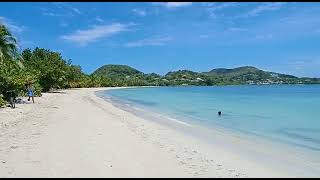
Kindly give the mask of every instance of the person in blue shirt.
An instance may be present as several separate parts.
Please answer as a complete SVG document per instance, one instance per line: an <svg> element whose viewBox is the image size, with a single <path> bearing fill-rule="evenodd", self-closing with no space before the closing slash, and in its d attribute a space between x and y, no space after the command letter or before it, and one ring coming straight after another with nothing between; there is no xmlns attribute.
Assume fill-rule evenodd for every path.
<svg viewBox="0 0 320 180"><path fill-rule="evenodd" d="M33 88L31 84L32 83L28 83L27 85L26 83L27 90L28 100L29 102L32 97L32 101L34 104L34 93Z"/></svg>

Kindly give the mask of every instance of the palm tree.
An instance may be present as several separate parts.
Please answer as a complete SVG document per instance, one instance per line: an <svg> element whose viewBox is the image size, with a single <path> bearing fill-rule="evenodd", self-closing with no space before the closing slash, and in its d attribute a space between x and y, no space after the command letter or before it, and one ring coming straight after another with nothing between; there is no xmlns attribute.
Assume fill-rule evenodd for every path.
<svg viewBox="0 0 320 180"><path fill-rule="evenodd" d="M2 64L4 60L8 59L9 60L19 58L19 55L17 45L17 41L6 27L5 25L1 24L0 25L0 64Z"/></svg>
<svg viewBox="0 0 320 180"><path fill-rule="evenodd" d="M18 83L20 82L16 81L22 78L20 77L19 76L21 69L22 71L23 66L21 61L21 57L18 52L17 44L16 40L7 28L2 24L0 24L0 95L2 94L6 96L7 99L7 95L5 93L9 90L16 89ZM0 98L0 102L1 100L3 98Z"/></svg>

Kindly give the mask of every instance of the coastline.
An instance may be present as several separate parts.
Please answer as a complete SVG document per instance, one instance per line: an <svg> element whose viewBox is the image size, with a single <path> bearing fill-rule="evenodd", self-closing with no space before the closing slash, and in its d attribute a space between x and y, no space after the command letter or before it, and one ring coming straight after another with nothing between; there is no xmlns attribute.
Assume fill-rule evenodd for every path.
<svg viewBox="0 0 320 180"><path fill-rule="evenodd" d="M274 176L293 177L318 177L320 174L320 167L320 161L318 151L307 150L304 148L290 144L287 142L283 142L258 135L253 135L241 132L236 132L227 128L216 126L210 126L210 128L189 119L181 117L172 117L169 115L158 111L156 112L143 106L135 106L138 104L131 104L128 106L123 106L126 102L118 99L114 100L110 94L108 99L101 97L119 108L135 115L147 121L153 120L152 121L173 129L182 133L189 138L195 138L203 143L208 146L207 149L209 153L218 147L247 160L256 163L258 166L275 171L281 172L282 175Z"/></svg>
<svg viewBox="0 0 320 180"><path fill-rule="evenodd" d="M17 109L0 109L1 132L0 137L0 177L300 177L311 176L307 174L299 174L299 172L284 172L275 168L270 168L249 159L238 152L233 151L225 146L217 146L217 144L210 144L206 142L158 122L146 119L124 110L105 100L95 95L96 91L108 90L117 88L90 88L82 89L61 90L60 93L46 93L41 97L36 99L36 104L17 105ZM217 131L217 139L225 135Z"/></svg>

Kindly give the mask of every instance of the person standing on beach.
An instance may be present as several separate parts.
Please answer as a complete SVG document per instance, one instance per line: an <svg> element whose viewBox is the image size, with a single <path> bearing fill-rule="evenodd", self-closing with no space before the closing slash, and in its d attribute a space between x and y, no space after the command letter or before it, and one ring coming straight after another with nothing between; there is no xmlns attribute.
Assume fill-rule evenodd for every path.
<svg viewBox="0 0 320 180"><path fill-rule="evenodd" d="M34 95L33 88L30 83L26 85L27 87L28 100L29 102L31 97L32 99L33 104L34 102Z"/></svg>

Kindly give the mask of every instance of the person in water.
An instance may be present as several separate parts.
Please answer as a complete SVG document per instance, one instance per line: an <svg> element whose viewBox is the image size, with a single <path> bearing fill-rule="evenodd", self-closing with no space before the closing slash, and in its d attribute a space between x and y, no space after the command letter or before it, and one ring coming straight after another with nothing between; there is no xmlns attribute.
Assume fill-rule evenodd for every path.
<svg viewBox="0 0 320 180"><path fill-rule="evenodd" d="M221 111L220 112L219 110L218 115L221 116Z"/></svg>
<svg viewBox="0 0 320 180"><path fill-rule="evenodd" d="M28 84L26 84L28 97L28 100L29 102L32 97L32 101L34 104L34 95L33 88L30 83Z"/></svg>

